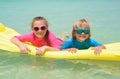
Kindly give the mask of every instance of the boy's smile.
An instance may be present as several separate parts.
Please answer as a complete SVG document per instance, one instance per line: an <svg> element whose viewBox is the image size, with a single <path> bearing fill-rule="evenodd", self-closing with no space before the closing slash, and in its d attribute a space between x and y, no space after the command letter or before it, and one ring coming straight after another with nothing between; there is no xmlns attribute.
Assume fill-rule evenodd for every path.
<svg viewBox="0 0 120 79"><path fill-rule="evenodd" d="M81 34L75 33L76 39L81 42L86 41L84 40L88 39L89 35L84 33L83 31Z"/></svg>

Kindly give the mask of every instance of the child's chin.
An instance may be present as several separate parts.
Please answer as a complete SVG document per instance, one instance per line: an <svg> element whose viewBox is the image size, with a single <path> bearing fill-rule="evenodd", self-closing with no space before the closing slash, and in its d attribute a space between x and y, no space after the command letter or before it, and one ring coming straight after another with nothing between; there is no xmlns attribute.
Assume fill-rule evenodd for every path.
<svg viewBox="0 0 120 79"><path fill-rule="evenodd" d="M80 39L80 42L82 42L86 40L87 39Z"/></svg>
<svg viewBox="0 0 120 79"><path fill-rule="evenodd" d="M37 34L37 38L42 38L44 36L38 35Z"/></svg>

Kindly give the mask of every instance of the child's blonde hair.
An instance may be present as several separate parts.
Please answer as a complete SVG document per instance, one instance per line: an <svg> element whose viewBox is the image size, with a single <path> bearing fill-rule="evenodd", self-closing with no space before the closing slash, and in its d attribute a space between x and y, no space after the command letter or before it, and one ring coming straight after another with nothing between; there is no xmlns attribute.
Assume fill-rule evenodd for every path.
<svg viewBox="0 0 120 79"><path fill-rule="evenodd" d="M80 19L82 20L78 20L78 21L74 23L72 33L72 39L73 41L76 40L75 34L75 30L82 29L80 28L84 27L89 30L90 30L90 27L86 19ZM87 40L90 38L91 34L90 31L88 35L89 35L89 36Z"/></svg>

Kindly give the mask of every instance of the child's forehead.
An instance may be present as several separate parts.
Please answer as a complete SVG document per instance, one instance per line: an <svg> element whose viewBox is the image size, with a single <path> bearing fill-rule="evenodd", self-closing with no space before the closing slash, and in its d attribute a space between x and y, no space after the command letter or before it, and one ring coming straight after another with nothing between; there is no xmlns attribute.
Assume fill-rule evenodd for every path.
<svg viewBox="0 0 120 79"><path fill-rule="evenodd" d="M80 29L89 29L89 27L87 26L81 25L83 26L78 26L74 27L75 30Z"/></svg>
<svg viewBox="0 0 120 79"><path fill-rule="evenodd" d="M47 24L42 20L37 20L39 21L34 21L34 25L42 25Z"/></svg>

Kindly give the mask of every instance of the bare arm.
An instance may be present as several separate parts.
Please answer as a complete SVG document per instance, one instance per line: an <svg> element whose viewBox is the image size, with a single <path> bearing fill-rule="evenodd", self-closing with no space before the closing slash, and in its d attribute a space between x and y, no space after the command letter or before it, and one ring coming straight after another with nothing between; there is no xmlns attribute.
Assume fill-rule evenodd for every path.
<svg viewBox="0 0 120 79"><path fill-rule="evenodd" d="M11 38L11 42L12 42L20 48L20 52L23 53L27 53L29 50L29 48L23 44L20 40L14 37Z"/></svg>
<svg viewBox="0 0 120 79"><path fill-rule="evenodd" d="M12 42L19 47L23 46L24 45L21 41L14 37L11 38L11 42Z"/></svg>

